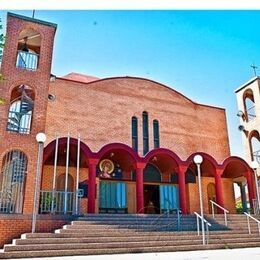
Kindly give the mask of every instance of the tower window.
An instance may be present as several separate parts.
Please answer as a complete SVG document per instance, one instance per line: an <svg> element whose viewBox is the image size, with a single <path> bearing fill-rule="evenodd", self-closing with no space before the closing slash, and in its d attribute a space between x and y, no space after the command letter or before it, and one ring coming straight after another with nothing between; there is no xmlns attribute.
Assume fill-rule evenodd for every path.
<svg viewBox="0 0 260 260"><path fill-rule="evenodd" d="M253 92L251 89L247 89L249 90L246 90L243 97L244 101L245 111L247 121L251 121L252 120L256 117L255 104Z"/></svg>
<svg viewBox="0 0 260 260"><path fill-rule="evenodd" d="M143 119L143 155L144 155L149 152L149 138L148 121L148 114L145 110L142 115Z"/></svg>
<svg viewBox="0 0 260 260"><path fill-rule="evenodd" d="M32 29L24 29L20 34L18 40L17 54L16 67L21 69L32 70L32 71L37 70L38 66L39 55L40 55L41 38L40 34Z"/></svg>
<svg viewBox="0 0 260 260"><path fill-rule="evenodd" d="M136 117L132 117L132 145L133 151L134 149L137 153L138 151L138 121Z"/></svg>
<svg viewBox="0 0 260 260"><path fill-rule="evenodd" d="M8 116L7 127L7 131L10 131L19 133L24 134L30 134L32 116L34 104L34 94L33 90L29 87L25 85L21 85L13 89L11 96L10 106Z"/></svg>
<svg viewBox="0 0 260 260"><path fill-rule="evenodd" d="M160 146L159 131L159 124L158 120L153 120L153 126L154 142L154 148L159 148Z"/></svg>

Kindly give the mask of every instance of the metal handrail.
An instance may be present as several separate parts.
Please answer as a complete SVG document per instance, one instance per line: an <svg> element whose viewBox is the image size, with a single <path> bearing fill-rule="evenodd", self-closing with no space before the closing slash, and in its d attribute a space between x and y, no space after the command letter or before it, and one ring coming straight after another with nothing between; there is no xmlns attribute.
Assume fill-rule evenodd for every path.
<svg viewBox="0 0 260 260"><path fill-rule="evenodd" d="M206 229L207 235L206 244L209 244L209 227L213 226L204 218L196 212L193 213L196 215L197 224L197 228L198 236L200 235L199 220L200 218L201 222L201 225L206 224ZM204 223L202 222L204 219ZM204 235L203 233L202 236Z"/></svg>
<svg viewBox="0 0 260 260"><path fill-rule="evenodd" d="M176 210L177 216L177 230L180 231L181 221L182 213L181 209L177 208L172 210ZM170 214L169 209L164 213L159 215L159 217L157 219L161 218L163 216L167 216L168 219L170 216ZM134 214L138 217L138 215L144 214L145 213L141 213L141 214L139 213L148 207L146 206L145 206L141 208ZM157 208L156 206L155 208Z"/></svg>
<svg viewBox="0 0 260 260"><path fill-rule="evenodd" d="M255 218L254 217L249 214L251 213L244 212L244 214L245 214L247 218L248 228L249 234L251 234L251 233L250 218L256 222L257 222L259 235L260 237L260 221Z"/></svg>
<svg viewBox="0 0 260 260"><path fill-rule="evenodd" d="M223 210L224 212L225 225L228 226L227 223L227 213L229 213L229 211L215 202L211 200L210 200L212 207L212 214L213 218L215 218L214 207L214 205Z"/></svg>

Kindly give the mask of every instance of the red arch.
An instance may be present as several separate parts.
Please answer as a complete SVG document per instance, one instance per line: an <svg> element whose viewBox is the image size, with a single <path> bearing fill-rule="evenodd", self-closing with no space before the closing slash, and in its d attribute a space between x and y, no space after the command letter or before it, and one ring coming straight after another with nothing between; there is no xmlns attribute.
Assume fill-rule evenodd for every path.
<svg viewBox="0 0 260 260"><path fill-rule="evenodd" d="M52 152L54 149L55 151L56 140L54 140L51 142L44 148L43 163L43 165L48 158ZM80 144L80 146L82 150L86 157L87 158L93 158L94 156L94 155L90 149L86 144L81 141ZM59 145L67 144L67 137L62 137L60 138L59 139ZM77 139L70 137L70 144L77 145L78 143L78 139Z"/></svg>
<svg viewBox="0 0 260 260"><path fill-rule="evenodd" d="M233 162L241 164L245 169L245 170L253 172L253 171L246 161L243 159L239 157L235 156L231 156L227 158L226 158L223 162L221 166L223 169L224 171L228 165L229 164Z"/></svg>
<svg viewBox="0 0 260 260"><path fill-rule="evenodd" d="M197 152L192 154L187 158L186 163L187 165L191 165L189 164L193 163L193 159L195 155L200 155L204 158L202 159L205 159L210 162L213 166L213 167L218 168L219 166L219 165L215 159L210 155L206 153L202 152Z"/></svg>
<svg viewBox="0 0 260 260"><path fill-rule="evenodd" d="M106 153L112 150L122 150L126 152L132 157L135 162L140 162L141 160L141 158L139 156L132 148L125 144L121 143L111 143L102 147L97 154L96 154L98 158L102 158Z"/></svg>
<svg viewBox="0 0 260 260"><path fill-rule="evenodd" d="M151 160L151 158L157 155L167 155L171 158L176 162L178 166L184 163L182 161L179 157L179 156L170 150L165 148L157 148L159 149L155 149L146 154L145 159L144 157L144 162L147 163Z"/></svg>

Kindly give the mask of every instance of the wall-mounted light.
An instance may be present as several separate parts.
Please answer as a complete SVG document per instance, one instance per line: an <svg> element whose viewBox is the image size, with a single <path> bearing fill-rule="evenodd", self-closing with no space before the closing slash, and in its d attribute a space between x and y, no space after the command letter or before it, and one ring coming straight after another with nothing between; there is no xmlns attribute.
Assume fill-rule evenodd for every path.
<svg viewBox="0 0 260 260"><path fill-rule="evenodd" d="M244 116L244 112L240 110L237 112L237 116L239 117L243 117Z"/></svg>
<svg viewBox="0 0 260 260"><path fill-rule="evenodd" d="M50 74L50 81L53 82L56 80L56 75L52 74Z"/></svg>
<svg viewBox="0 0 260 260"><path fill-rule="evenodd" d="M248 130L245 129L244 125L239 125L238 128L239 131L244 132L244 133L247 137L249 132L248 131Z"/></svg>

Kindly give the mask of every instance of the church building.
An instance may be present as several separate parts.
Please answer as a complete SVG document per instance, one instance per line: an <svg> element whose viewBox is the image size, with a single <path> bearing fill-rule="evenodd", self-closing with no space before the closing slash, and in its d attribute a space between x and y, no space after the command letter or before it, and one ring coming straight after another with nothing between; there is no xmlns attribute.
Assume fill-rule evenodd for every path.
<svg viewBox="0 0 260 260"><path fill-rule="evenodd" d="M194 161L194 156L199 154L204 159L200 166L204 210L207 214L212 212L212 200L232 213L236 213L234 184L246 183L248 191L248 200L252 209L255 192L252 169L242 158L230 156L225 108L197 103L175 90L173 86L168 86L150 79L131 76L117 76L109 78L98 78L72 72L64 76L54 76L51 71L53 48L57 25L52 23L11 13L8 13L7 21L6 40L1 67L1 72L5 78L0 84L0 96L5 99L5 104L0 106L0 219L14 216L18 218L32 214L36 194L38 198L38 214L53 217L94 213L135 214L155 214L174 213L179 210L184 214L192 214L199 211L198 168ZM44 143L43 155L40 165L37 159L39 147L35 137L39 133L45 133L47 139ZM40 169L39 190L35 193L37 169L37 165Z"/></svg>

